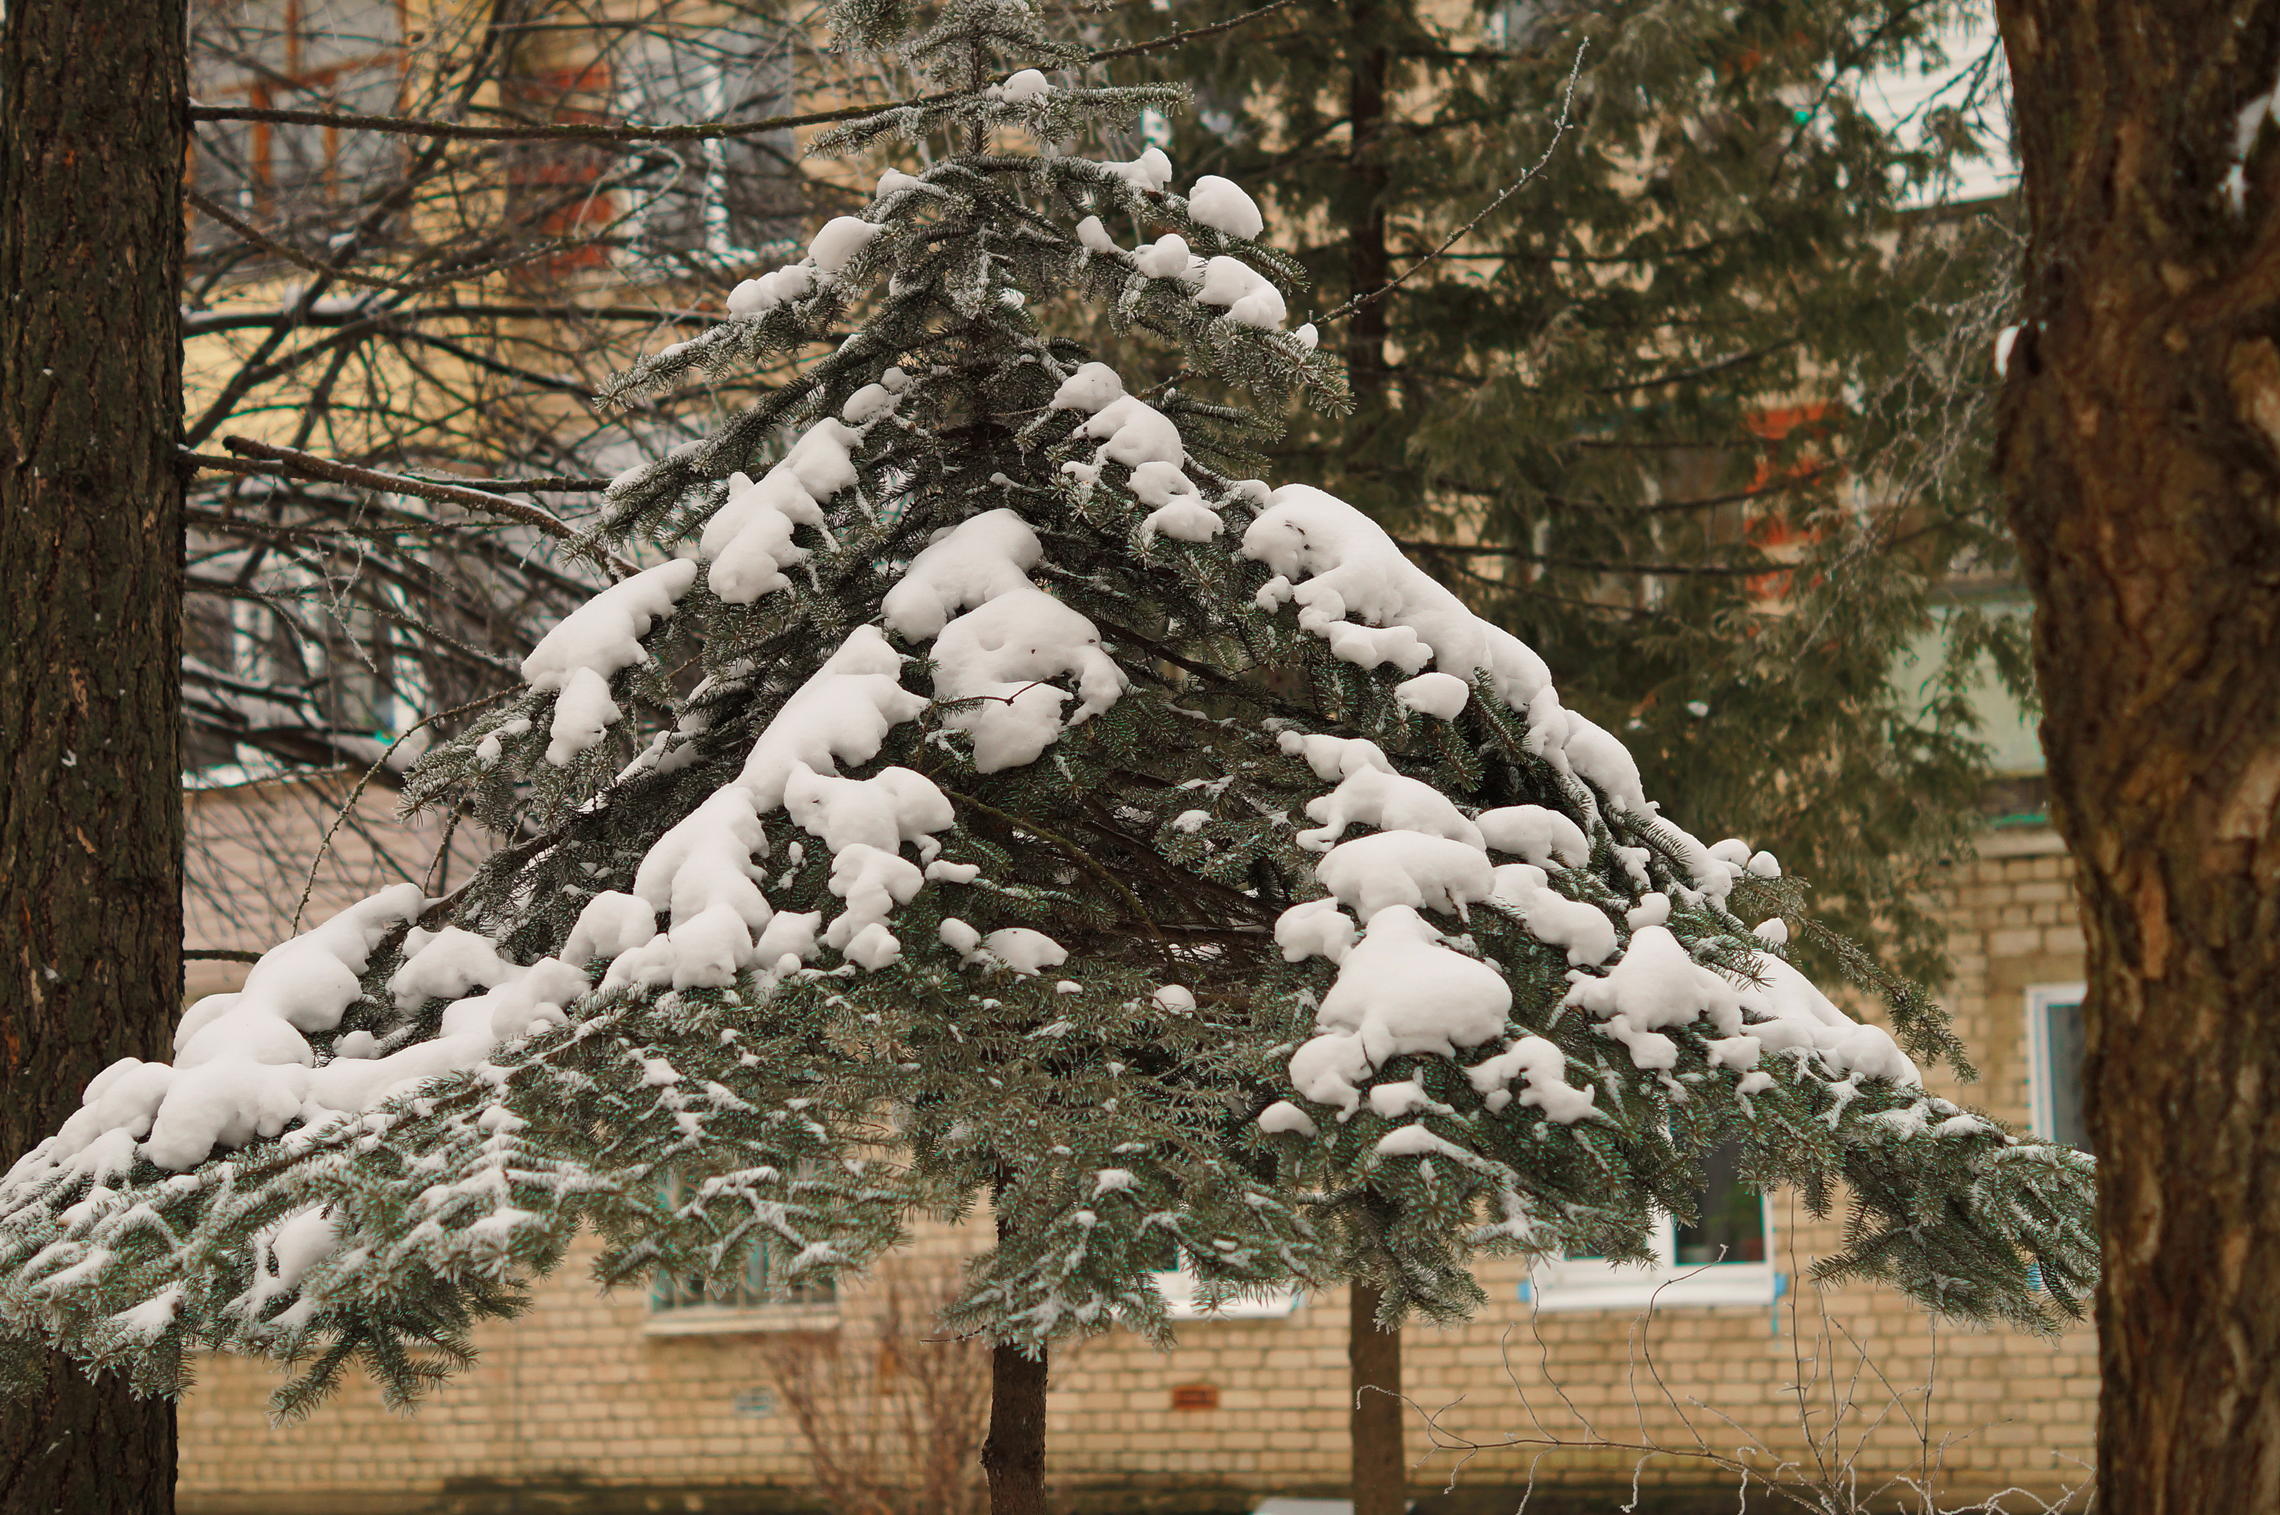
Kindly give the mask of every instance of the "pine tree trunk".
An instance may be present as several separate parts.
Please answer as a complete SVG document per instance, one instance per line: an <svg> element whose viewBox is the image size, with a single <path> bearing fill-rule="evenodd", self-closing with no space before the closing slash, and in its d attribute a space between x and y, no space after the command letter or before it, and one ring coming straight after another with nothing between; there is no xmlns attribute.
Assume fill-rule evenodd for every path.
<svg viewBox="0 0 2280 1515"><path fill-rule="evenodd" d="M1044 1483L1048 1360L1042 1348L1035 1359L1002 1342L993 1346L991 1418L981 1457L988 1483L991 1515L1047 1515Z"/></svg>
<svg viewBox="0 0 2280 1515"><path fill-rule="evenodd" d="M2030 229L2023 328L2012 354L2001 419L2001 469L2037 610L2036 635L2054 816L2074 855L2089 957L2087 1105L2101 1170L2099 1507L2133 1515L2280 1510L2280 823L2280 213L2280 145L2268 125L2237 213L2225 184L2242 110L2270 91L2280 56L2280 2L2003 0L1999 13L2012 67Z"/></svg>
<svg viewBox="0 0 2280 1515"><path fill-rule="evenodd" d="M179 1007L181 921L178 663L182 494L174 454L180 414L178 312L185 121L185 14L180 0L8 0L0 28L0 465L0 1089L0 1164L11 1160L65 1117L90 1077L121 1054L160 1055ZM133 1399L116 1378L93 1382L59 1360L39 1397L0 1409L0 1511L153 1513L172 1510L174 1421L171 1403Z"/></svg>
<svg viewBox="0 0 2280 1515"><path fill-rule="evenodd" d="M1390 182L1382 138L1387 120L1392 55L1381 34L1384 23L1377 0L1344 0L1350 62L1348 85L1349 144L1343 220L1347 247L1349 296L1363 296L1385 285L1393 272L1387 237L1387 204ZM1345 351L1357 413L1349 426L1349 453L1361 453L1383 422L1389 380L1387 351L1388 313L1384 298L1355 311L1347 323Z"/></svg>
<svg viewBox="0 0 2280 1515"><path fill-rule="evenodd" d="M1357 1282L1350 1289L1349 1356L1351 1495L1355 1515L1400 1515L1405 1508L1406 1466L1401 1375L1401 1332L1382 1329L1376 1321L1383 1296L1378 1288Z"/></svg>

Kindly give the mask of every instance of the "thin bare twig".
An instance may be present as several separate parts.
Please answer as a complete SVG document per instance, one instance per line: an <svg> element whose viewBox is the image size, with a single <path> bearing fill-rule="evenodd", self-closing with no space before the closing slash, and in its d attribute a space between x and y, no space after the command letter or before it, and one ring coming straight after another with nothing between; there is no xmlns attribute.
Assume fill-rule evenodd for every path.
<svg viewBox="0 0 2280 1515"><path fill-rule="evenodd" d="M1694 1395L1679 1396L1664 1374L1650 1344L1661 1286L1630 1331L1628 1383L1637 1429L1602 1433L1570 1399L1531 1306L1528 1327L1536 1339L1540 1385L1557 1396L1581 1429L1575 1433L1548 1427L1532 1402L1528 1382L1514 1365L1511 1329L1499 1341L1504 1374L1530 1429L1486 1436L1465 1433L1449 1424L1462 1399L1435 1409L1404 1399L1418 1413L1432 1453L1452 1458L1444 1490L1451 1491L1475 1459L1495 1451L1525 1454L1527 1474L1519 1510L1529 1509L1545 1458L1618 1456L1631 1462L1630 1508L1637 1506L1648 1465L1661 1459L1735 1482L1743 1511L1761 1507L1749 1497L1806 1515L1863 1515L1905 1507L1922 1515L1999 1515L2031 1507L2037 1515L2060 1515L2080 1509L2091 1490L2086 1476L2044 1494L2014 1486L1965 1503L1947 1503L1948 1449L2000 1420L1932 1437L1940 1361L1936 1328L1921 1384L1906 1383L1888 1374L1867 1343L1831 1315L1825 1294L1816 1288L1817 1329L1806 1334L1796 1290L1786 1304L1795 1377L1786 1390L1795 1400L1784 1434L1773 1435ZM1915 1444L1913 1468L1885 1466L1871 1442L1888 1421L1902 1424ZM1636 1380L1643 1373L1680 1433L1673 1437L1649 1422L1647 1397ZM1713 1443L1699 1414L1733 1437L1731 1444ZM1777 1448L1782 1439L1802 1442L1802 1453Z"/></svg>
<svg viewBox="0 0 2280 1515"><path fill-rule="evenodd" d="M191 122L238 121L310 126L469 141L687 142L732 139L867 118L885 113L947 103L973 92L957 89L908 99L765 117L746 122L673 124L563 122L512 126L488 126L396 116L281 108L221 107L192 104L186 111ZM1168 34L1142 42L1090 52L1087 64L1152 53L1233 29L1291 5L1295 0L1273 0L1229 19ZM983 82L1002 83L1010 73Z"/></svg>
<svg viewBox="0 0 2280 1515"><path fill-rule="evenodd" d="M1569 126L1573 95L1589 43L1588 39L1578 48L1565 87L1560 113L1554 124L1553 138L1539 159L1429 253L1417 260L1402 272L1371 291L1359 293L1314 323L1317 327L1326 327L1378 301L1430 264L1440 259L1525 186L1548 164Z"/></svg>
<svg viewBox="0 0 2280 1515"><path fill-rule="evenodd" d="M450 709L424 716L396 736L360 777L334 816L313 856L302 891L294 910L289 930L298 934L301 919L314 892L321 867L329 853L335 836L354 812L366 787L387 764L398 748L416 733L440 721L484 708L517 691L506 688Z"/></svg>
<svg viewBox="0 0 2280 1515"><path fill-rule="evenodd" d="M404 477L442 486L471 488L488 492L573 493L591 494L605 492L611 482L607 479L552 476L521 478L458 478L421 474L405 474Z"/></svg>
<svg viewBox="0 0 2280 1515"><path fill-rule="evenodd" d="M600 321L707 327L720 323L720 312L627 305L581 305L574 302L524 303L461 301L409 307L390 307L381 312L389 321L481 319L549 321ZM184 336L192 337L245 329L266 329L290 325L306 328L336 327L372 319L373 313L359 306L316 309L298 317L273 305L256 308L221 308L184 311Z"/></svg>
<svg viewBox="0 0 2280 1515"><path fill-rule="evenodd" d="M1234 29L1281 9L1294 0L1268 0L1270 2L1221 21L1167 34L1142 42L1112 48L1093 50L1087 62L1096 63L1158 51Z"/></svg>
<svg viewBox="0 0 2280 1515"><path fill-rule="evenodd" d="M724 140L862 118L892 110L955 99L955 92L907 100L764 117L745 122L668 124L562 122L513 126L493 126L386 115L280 108L189 106L190 121L244 121L472 141L571 141L615 143Z"/></svg>
<svg viewBox="0 0 2280 1515"><path fill-rule="evenodd" d="M367 274L330 264L279 241L196 190L188 190L185 197L193 208L244 238L247 242L312 274L354 286L410 294L485 277L576 250L580 243L573 239L550 239L518 250L511 256L418 281L408 281Z"/></svg>
<svg viewBox="0 0 2280 1515"><path fill-rule="evenodd" d="M535 527L567 543L616 578L637 573L635 565L589 544L581 533L542 507L477 489L431 482L414 476L384 472L345 463L232 434L221 439L236 459L190 452L184 458L199 467L239 473L277 474L407 495L503 516ZM271 464L273 468L252 468L239 459Z"/></svg>

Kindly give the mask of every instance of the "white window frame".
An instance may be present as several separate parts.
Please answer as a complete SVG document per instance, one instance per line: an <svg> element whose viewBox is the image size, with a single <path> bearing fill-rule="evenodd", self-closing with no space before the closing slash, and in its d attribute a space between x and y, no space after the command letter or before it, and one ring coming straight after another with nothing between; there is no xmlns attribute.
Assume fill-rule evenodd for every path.
<svg viewBox="0 0 2280 1515"><path fill-rule="evenodd" d="M837 1302L802 1303L784 1302L744 1306L724 1305L697 1305L661 1307L651 1300L641 1329L646 1336L719 1335L834 1330L841 1322L841 1313Z"/></svg>
<svg viewBox="0 0 2280 1515"><path fill-rule="evenodd" d="M1761 1262L1720 1262L1680 1265L1675 1259L1675 1221L1668 1215L1659 1216L1648 1241L1655 1260L1647 1264L1615 1263L1602 1258L1540 1259L1521 1288L1521 1297L1541 1312L1596 1311L1678 1308L1768 1307L1777 1300L1784 1280L1773 1258L1775 1230L1770 1196L1760 1194L1767 1258Z"/></svg>
<svg viewBox="0 0 2280 1515"><path fill-rule="evenodd" d="M1153 1277L1166 1305L1166 1316L1173 1321L1253 1320L1286 1318L1294 1314L1304 1302L1304 1291L1291 1287L1280 1287L1260 1293L1254 1292L1207 1307L1197 1299L1203 1282L1182 1257L1181 1267L1155 1271Z"/></svg>
<svg viewBox="0 0 2280 1515"><path fill-rule="evenodd" d="M2085 982L2031 985L2025 992L2027 1035L2027 1089L2031 1132L2045 1140L2055 1140L2055 1114L2052 1103L2052 1076L2049 1015L2053 1007L2081 1004L2086 994Z"/></svg>
<svg viewBox="0 0 2280 1515"><path fill-rule="evenodd" d="M644 1335L681 1335L750 1334L790 1331L819 1331L837 1328L841 1318L840 1295L835 1283L828 1299L776 1299L733 1302L709 1300L676 1304L667 1298L671 1291L653 1275L647 1290Z"/></svg>
<svg viewBox="0 0 2280 1515"><path fill-rule="evenodd" d="M726 184L732 171L721 139L706 139L693 143L687 172L701 196L702 252L716 258L759 257L775 251L797 256L796 241L757 247L742 246L733 238ZM682 86L681 100L702 99L694 120L720 120L728 114L732 76L717 62L689 60L675 49L669 37L647 36L616 65L623 72L635 66L644 80L661 75ZM666 255L640 249L661 216L655 206L635 205L624 219L634 245L628 256L639 267ZM637 117L650 116L645 96L626 99L627 92L621 85L619 104ZM788 76L785 98L786 110L797 107L797 76ZM782 41L788 59L792 42L788 36Z"/></svg>

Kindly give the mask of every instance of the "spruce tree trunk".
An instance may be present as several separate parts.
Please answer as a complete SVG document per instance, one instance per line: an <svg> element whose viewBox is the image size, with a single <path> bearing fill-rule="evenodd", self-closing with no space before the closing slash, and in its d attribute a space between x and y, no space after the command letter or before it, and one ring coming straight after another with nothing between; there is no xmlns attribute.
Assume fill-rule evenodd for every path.
<svg viewBox="0 0 2280 1515"><path fill-rule="evenodd" d="M2001 0L2030 219L2025 306L2002 405L2000 465L2037 610L2036 640L2055 819L2073 853L2089 951L2087 1106L2101 1168L2099 1508L2136 1515L2280 1510L2280 675L2280 148L2267 125L2237 212L2225 184L2243 110L2271 90L2280 56L2280 2Z"/></svg>
<svg viewBox="0 0 2280 1515"><path fill-rule="evenodd" d="M0 527L0 1089L0 1163L8 1162L62 1121L93 1074L121 1055L161 1056L179 1006L181 925L178 655L181 489L174 456L180 414L178 293L185 135L185 14L180 0L8 0L0 27ZM58 1359L38 1397L0 1408L0 1511L155 1515L172 1509L174 1418L170 1402L135 1400L116 1378L92 1381Z"/></svg>
<svg viewBox="0 0 2280 1515"><path fill-rule="evenodd" d="M1344 0L1351 65L1348 82L1349 145L1343 219L1347 247L1349 297L1363 296L1383 286L1393 274L1387 238L1387 201L1390 182L1383 143L1391 78L1391 52L1382 34L1386 22L1377 0ZM1380 298L1349 316L1344 349L1357 412L1349 428L1349 452L1366 452L1372 436L1383 423L1389 378L1387 351L1388 317L1386 300Z"/></svg>
<svg viewBox="0 0 2280 1515"><path fill-rule="evenodd" d="M988 1483L991 1515L1047 1515L1044 1482L1048 1361L1042 1348L1034 1359L1012 1346L1001 1343L993 1345L991 1416L981 1459Z"/></svg>
<svg viewBox="0 0 2280 1515"><path fill-rule="evenodd" d="M1405 1508L1406 1470L1401 1372L1401 1332L1382 1329L1376 1321L1383 1294L1374 1286L1357 1282L1350 1288L1349 1347L1351 1494L1355 1515L1400 1515Z"/></svg>
<svg viewBox="0 0 2280 1515"><path fill-rule="evenodd" d="M1343 219L1350 297L1361 297L1384 286L1394 274L1388 239L1387 202L1391 183L1384 142L1392 80L1392 51L1386 35L1390 21L1378 0L1346 0L1349 144ZM1352 1285L1349 1331L1350 1475L1355 1515L1399 1515L1406 1474L1400 1394L1400 1336L1376 1326L1381 1291L1358 1281ZM1348 471L1356 478L1375 478L1387 426L1391 384L1388 295L1357 310L1349 317L1344 347L1355 411L1347 427Z"/></svg>

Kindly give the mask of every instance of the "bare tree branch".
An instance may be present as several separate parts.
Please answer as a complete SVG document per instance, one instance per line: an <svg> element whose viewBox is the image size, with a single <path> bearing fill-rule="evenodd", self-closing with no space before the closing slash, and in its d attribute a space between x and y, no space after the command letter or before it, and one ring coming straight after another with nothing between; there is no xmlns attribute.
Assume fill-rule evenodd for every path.
<svg viewBox="0 0 2280 1515"><path fill-rule="evenodd" d="M1316 319L1315 325L1323 328L1380 300L1452 249L1546 167L1568 129L1574 92L1589 43L1588 39L1578 47L1567 82L1559 115L1555 121L1552 139L1539 159L1487 203L1471 219L1449 234L1436 248L1375 289L1360 293L1329 313Z"/></svg>
<svg viewBox="0 0 2280 1515"><path fill-rule="evenodd" d="M192 122L247 122L410 135L459 141L690 142L729 140L867 118L887 112L944 104L972 92L944 91L907 99L766 117L748 121L687 123L571 122L500 126L335 111L190 105L187 113ZM1152 53L1228 31L1287 7L1295 0L1273 0L1228 19L1132 44L1093 51L1085 61L1093 63ZM1003 83L1010 73L984 82Z"/></svg>
<svg viewBox="0 0 2280 1515"><path fill-rule="evenodd" d="M221 439L236 459L186 452L185 458L199 467L232 472L270 472L250 467L239 459L250 459L269 464L280 474L402 494L457 505L521 521L569 543L615 577L637 573L635 565L586 543L582 534L541 507L477 489L451 485L341 463L289 448L279 447L233 434Z"/></svg>

